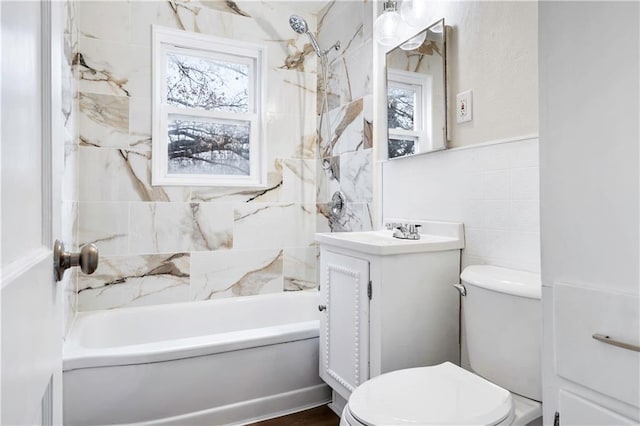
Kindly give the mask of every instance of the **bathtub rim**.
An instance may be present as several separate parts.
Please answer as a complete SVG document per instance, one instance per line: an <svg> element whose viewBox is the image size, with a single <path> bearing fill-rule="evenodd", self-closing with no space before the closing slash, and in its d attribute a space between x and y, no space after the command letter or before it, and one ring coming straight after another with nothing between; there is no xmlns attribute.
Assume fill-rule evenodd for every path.
<svg viewBox="0 0 640 426"><path fill-rule="evenodd" d="M145 312L168 309L184 309L195 304L199 306L222 304L259 302L268 303L269 299L275 299L303 297L311 297L317 295L317 290L301 291L302 292L279 293L257 296L245 296L221 299L170 304L120 308L113 310L98 310L78 313L75 321L63 346L63 372L84 368L93 368L167 361L245 349L252 347L276 344L319 337L319 319L298 321L292 320L283 324L211 334L180 338L175 338L135 344L101 347L85 346L82 342L82 333L84 333L85 322L96 316L118 315L119 312L130 312L134 310Z"/></svg>
<svg viewBox="0 0 640 426"><path fill-rule="evenodd" d="M159 362L207 355L269 345L285 343L293 341L319 338L319 320L314 320L297 323L201 336L111 348L90 349L68 342L63 353L63 371L68 371L85 368L93 368Z"/></svg>

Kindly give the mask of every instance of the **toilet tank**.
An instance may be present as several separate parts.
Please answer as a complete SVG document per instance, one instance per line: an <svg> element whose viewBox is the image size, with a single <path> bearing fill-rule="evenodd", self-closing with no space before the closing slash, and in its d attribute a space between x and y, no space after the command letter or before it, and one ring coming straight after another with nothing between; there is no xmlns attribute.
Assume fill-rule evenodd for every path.
<svg viewBox="0 0 640 426"><path fill-rule="evenodd" d="M490 381L512 392L538 401L542 401L541 378L541 343L542 329L541 306L541 282L538 274L485 265L475 265L465 268L461 275L461 279L466 289L466 296L462 297L462 325L466 340L470 365L473 371Z"/></svg>

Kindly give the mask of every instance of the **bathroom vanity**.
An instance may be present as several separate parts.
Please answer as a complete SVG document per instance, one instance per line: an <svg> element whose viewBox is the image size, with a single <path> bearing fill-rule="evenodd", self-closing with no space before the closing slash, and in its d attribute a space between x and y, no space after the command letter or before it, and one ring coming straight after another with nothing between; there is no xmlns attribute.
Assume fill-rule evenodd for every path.
<svg viewBox="0 0 640 426"><path fill-rule="evenodd" d="M463 225L458 223L430 222L413 222L421 225L420 240L405 240L394 238L391 231L316 233L316 240L320 245L320 302L319 309L322 313L320 327L320 376L346 401L357 386L372 377L397 369L438 364L447 360L459 364L459 294L452 284L459 282L460 268L460 251L464 246Z"/></svg>

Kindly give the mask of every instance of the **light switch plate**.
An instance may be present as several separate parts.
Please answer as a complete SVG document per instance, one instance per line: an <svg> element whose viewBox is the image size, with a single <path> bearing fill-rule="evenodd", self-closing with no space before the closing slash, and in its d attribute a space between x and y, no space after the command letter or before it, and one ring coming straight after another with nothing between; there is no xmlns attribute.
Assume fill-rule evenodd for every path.
<svg viewBox="0 0 640 426"><path fill-rule="evenodd" d="M464 91L456 95L456 119L457 123L462 123L472 121L473 117L473 113L472 90Z"/></svg>

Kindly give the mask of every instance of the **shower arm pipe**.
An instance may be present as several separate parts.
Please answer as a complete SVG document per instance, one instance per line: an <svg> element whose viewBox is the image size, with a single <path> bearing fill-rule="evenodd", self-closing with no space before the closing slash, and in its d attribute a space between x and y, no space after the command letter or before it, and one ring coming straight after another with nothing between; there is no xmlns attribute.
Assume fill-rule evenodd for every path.
<svg viewBox="0 0 640 426"><path fill-rule="evenodd" d="M330 51L334 50L338 51L341 47L341 43L342 42L338 41L328 48L324 50L321 49L317 40L310 31L307 30L306 33L316 54L319 58L321 57L325 57Z"/></svg>
<svg viewBox="0 0 640 426"><path fill-rule="evenodd" d="M339 50L341 46L341 42L339 41L336 42L336 43L323 51L322 52L322 56L326 56L329 52L333 50L337 51ZM316 52L319 55L317 56L321 56L321 55Z"/></svg>

